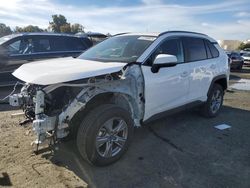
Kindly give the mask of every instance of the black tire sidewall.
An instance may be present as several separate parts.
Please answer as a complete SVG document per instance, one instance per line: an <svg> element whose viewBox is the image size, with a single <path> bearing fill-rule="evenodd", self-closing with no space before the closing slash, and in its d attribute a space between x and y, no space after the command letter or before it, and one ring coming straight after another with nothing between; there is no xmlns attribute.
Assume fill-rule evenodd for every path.
<svg viewBox="0 0 250 188"><path fill-rule="evenodd" d="M223 94L224 92L221 86L217 84L215 84L214 83L213 88L209 94L207 102L205 106L207 114L207 116L212 117L213 117L217 116L220 111L221 107L223 104L223 99L224 95ZM221 102L219 110L218 109L216 113L214 113L211 111L211 107L212 97L215 91L216 92L217 90L219 90L221 95Z"/></svg>
<svg viewBox="0 0 250 188"><path fill-rule="evenodd" d="M128 111L116 105L112 105L108 104L107 105L103 105L93 110L86 116L96 116L94 117L90 117L91 120L88 125L81 124L80 126L88 126L84 135L78 134L78 136L86 136L86 138L84 138L86 143L84 144L87 157L89 161L93 164L100 166L102 166L110 164L118 160L124 153L127 149L129 144L131 141L133 134L133 132L134 124ZM104 123L112 117L117 117L123 119L126 123L128 127L128 134L127 139L123 147L120 152L116 155L112 157L108 158L103 157L97 152L96 145L96 137L98 133L99 130L103 124ZM81 139L76 139L81 142Z"/></svg>

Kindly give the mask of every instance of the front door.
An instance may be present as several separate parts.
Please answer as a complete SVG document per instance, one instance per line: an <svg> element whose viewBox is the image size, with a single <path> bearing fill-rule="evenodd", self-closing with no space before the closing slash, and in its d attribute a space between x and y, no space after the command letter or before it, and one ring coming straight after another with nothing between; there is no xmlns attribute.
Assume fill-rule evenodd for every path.
<svg viewBox="0 0 250 188"><path fill-rule="evenodd" d="M184 56L182 44L181 40L177 38L170 38L172 39L167 39L160 44L155 50L142 67L142 71L144 76L145 86L145 108L144 121L155 115L160 113L186 104L189 86L189 79L190 73L187 68L188 65L184 63ZM164 67L160 69L158 73L152 73L150 64L151 66L155 58L159 54L169 54L177 56L178 64L173 67Z"/></svg>

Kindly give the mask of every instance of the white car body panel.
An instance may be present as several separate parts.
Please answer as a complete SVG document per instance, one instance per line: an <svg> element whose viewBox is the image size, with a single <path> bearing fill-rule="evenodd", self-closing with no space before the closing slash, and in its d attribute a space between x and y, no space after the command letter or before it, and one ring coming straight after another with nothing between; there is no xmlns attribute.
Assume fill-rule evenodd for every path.
<svg viewBox="0 0 250 188"><path fill-rule="evenodd" d="M158 73L152 73L150 66L142 66L142 71L144 76L145 86L145 104L144 121L148 119L152 116L159 113L182 105L186 103L187 99L188 92L189 82L187 78L189 74L185 74L185 68L188 64L179 64L179 65L172 67L161 68Z"/></svg>
<svg viewBox="0 0 250 188"><path fill-rule="evenodd" d="M188 68L191 73L189 78L190 84L188 96L188 102L199 101L206 101L207 97L207 93L211 82L214 77L215 74L214 71L215 70L217 65L216 58L212 59L210 59L198 61L190 63Z"/></svg>
<svg viewBox="0 0 250 188"><path fill-rule="evenodd" d="M229 71L225 72L225 70L229 70L228 68L224 67L227 60L226 54L224 52L225 59L223 56L219 58L215 58L204 60L188 63L177 64L177 65L173 67L161 68L158 73L152 73L150 69L152 67L142 66L142 71L144 76L145 84L145 108L144 121L148 119L154 115L195 101L207 101L207 93L209 89L211 83L214 77L221 74L229 75ZM160 36L145 51L137 61L144 63L150 55L159 44L166 39L182 37L201 37L201 35L193 33L177 32L179 33L167 33ZM207 39L212 42L216 42L215 40L205 35L202 37ZM216 48L221 52L219 53L224 53L218 47Z"/></svg>
<svg viewBox="0 0 250 188"><path fill-rule="evenodd" d="M104 63L95 61L85 60L73 58L59 58L57 59L53 59L44 61L40 61L23 65L14 71L13 75L19 79L28 83L36 84L41 85L47 85L59 83L72 81L87 78L101 75L108 74L120 71L127 63L114 63L108 62Z"/></svg>
<svg viewBox="0 0 250 188"><path fill-rule="evenodd" d="M243 61L250 61L250 56L245 56L243 54L242 58L245 60Z"/></svg>

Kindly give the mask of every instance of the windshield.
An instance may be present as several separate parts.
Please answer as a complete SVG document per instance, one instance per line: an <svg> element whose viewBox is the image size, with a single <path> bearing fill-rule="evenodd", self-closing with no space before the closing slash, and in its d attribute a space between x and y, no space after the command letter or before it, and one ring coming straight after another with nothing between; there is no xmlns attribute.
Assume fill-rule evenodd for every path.
<svg viewBox="0 0 250 188"><path fill-rule="evenodd" d="M108 39L102 42L91 48L78 57L81 59L84 59L97 61L108 62L126 62L124 63L134 62L138 59L147 48L156 38L157 37L147 36L142 36L134 35L132 36L116 36Z"/></svg>

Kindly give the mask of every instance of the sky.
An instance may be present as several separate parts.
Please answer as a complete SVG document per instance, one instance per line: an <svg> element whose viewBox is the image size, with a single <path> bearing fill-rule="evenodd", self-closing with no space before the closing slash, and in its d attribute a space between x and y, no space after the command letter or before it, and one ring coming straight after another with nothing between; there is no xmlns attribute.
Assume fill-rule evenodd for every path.
<svg viewBox="0 0 250 188"><path fill-rule="evenodd" d="M80 0L3 0L0 4L0 23L4 23L12 28L19 26L36 25L44 29L48 27L52 14L61 14L65 16L70 23L80 23L85 27L85 31L108 33L114 34L124 32L160 32L172 30L181 30L199 32L205 33L218 40L226 39L243 40L250 39L250 0L185 0L181 1L173 0Z"/></svg>

